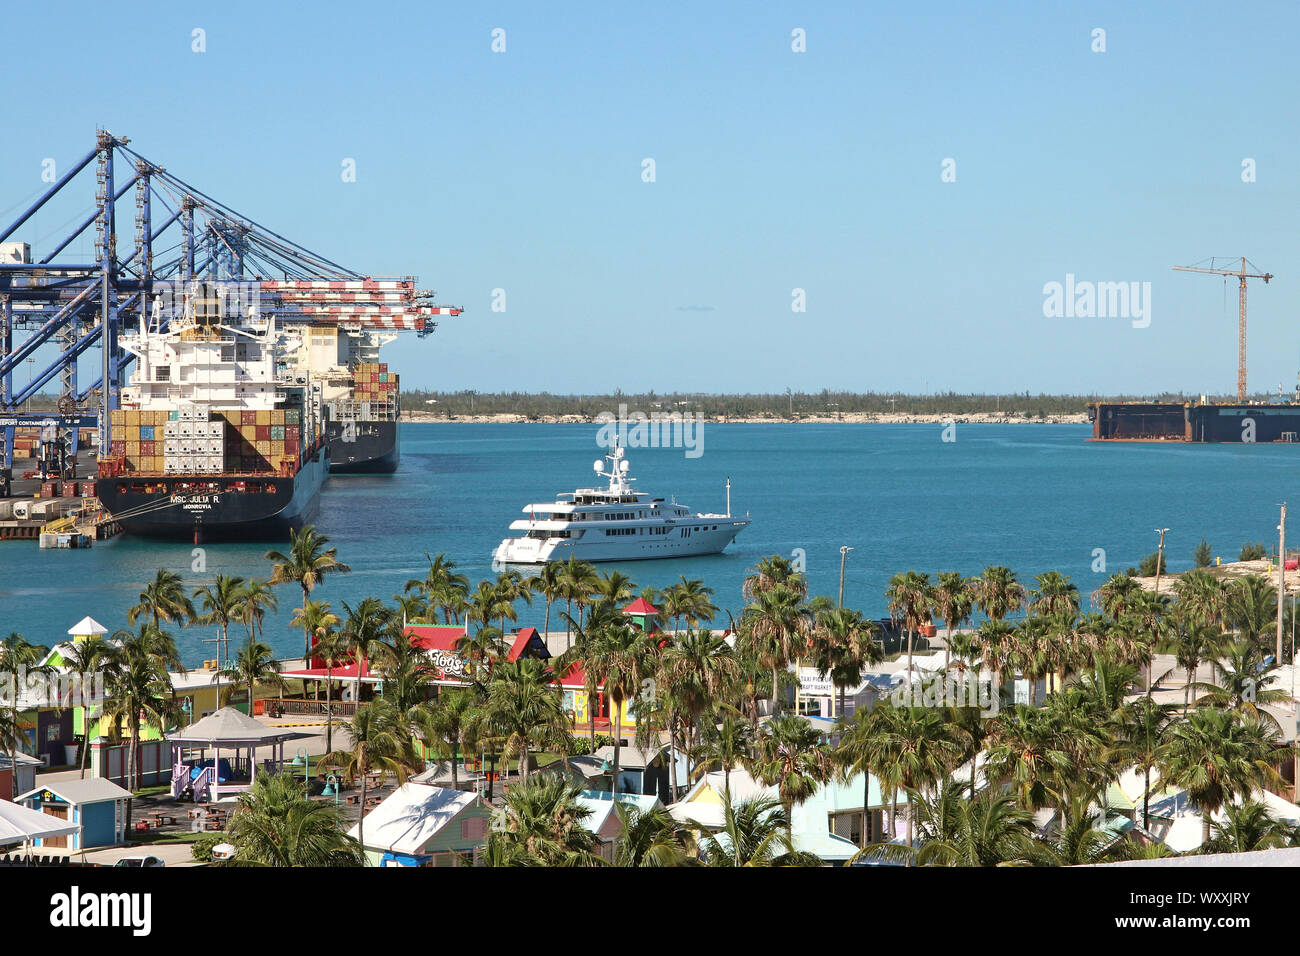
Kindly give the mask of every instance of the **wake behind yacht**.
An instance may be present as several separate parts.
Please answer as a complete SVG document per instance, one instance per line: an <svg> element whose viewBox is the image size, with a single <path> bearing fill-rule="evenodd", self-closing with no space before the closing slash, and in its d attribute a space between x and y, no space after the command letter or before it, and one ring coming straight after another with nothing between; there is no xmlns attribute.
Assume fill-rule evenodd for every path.
<svg viewBox="0 0 1300 956"><path fill-rule="evenodd" d="M727 514L692 513L683 505L634 490L624 449L615 442L610 454L592 464L597 475L609 481L605 488L580 488L571 493L560 494L554 502L527 504L522 510L528 517L512 522L509 529L516 534L501 541L494 553L494 561L503 564L539 564L574 557L587 563L685 557L720 553L750 522L750 518L730 515L730 479L727 483Z"/></svg>

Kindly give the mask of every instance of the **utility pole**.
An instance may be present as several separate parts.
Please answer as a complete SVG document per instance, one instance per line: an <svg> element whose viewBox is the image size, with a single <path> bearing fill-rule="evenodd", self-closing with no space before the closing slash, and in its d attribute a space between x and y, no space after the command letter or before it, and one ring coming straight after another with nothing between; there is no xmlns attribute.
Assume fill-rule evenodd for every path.
<svg viewBox="0 0 1300 956"><path fill-rule="evenodd" d="M1285 542L1285 531L1287 507L1283 501L1280 512L1278 558L1277 626L1275 663L1280 666L1282 661L1283 641L1283 614L1285 590L1285 565L1286 561Z"/></svg>
<svg viewBox="0 0 1300 956"><path fill-rule="evenodd" d="M847 554L854 549L848 546L841 546L840 550L841 558L841 564L839 584L838 608L843 608L844 583L845 575L845 566Z"/></svg>
<svg viewBox="0 0 1300 956"><path fill-rule="evenodd" d="M1165 528L1160 529L1154 529L1159 535L1158 556L1156 572L1155 593L1159 595L1160 579L1163 568L1163 553L1165 534L1171 529Z"/></svg>

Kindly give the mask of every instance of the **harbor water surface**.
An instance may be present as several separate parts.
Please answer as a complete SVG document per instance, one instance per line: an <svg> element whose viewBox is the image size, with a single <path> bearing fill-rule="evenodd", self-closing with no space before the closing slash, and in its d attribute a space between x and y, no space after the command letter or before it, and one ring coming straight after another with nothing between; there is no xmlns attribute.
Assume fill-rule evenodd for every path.
<svg viewBox="0 0 1300 956"><path fill-rule="evenodd" d="M1300 502L1300 447L1292 445L1095 444L1085 441L1091 428L1080 425L957 425L948 442L940 425L707 424L703 428L703 455L688 458L683 448L630 449L628 455L639 489L706 512L725 510L725 479L732 478L732 512L750 514L754 522L721 556L611 564L641 586L663 587L683 576L704 579L719 606L739 615L742 579L760 557L776 553L804 561L813 593L837 597L841 545L849 545L844 602L875 618L888 615L884 594L890 575L907 569L977 573L988 564L1007 564L1029 584L1033 575L1054 568L1071 576L1084 595L1156 549L1155 528L1165 528L1169 569L1184 570L1203 535L1226 561L1248 540L1276 546L1279 502ZM597 483L591 465L602 453L591 425L404 424L400 468L395 475L332 477L324 487L317 524L354 572L328 578L312 597L332 602L336 612L370 594L387 600L427 569L426 553L446 552L472 581L492 576L491 553L526 504ZM272 568L263 555L274 542L209 544L196 556L192 544L120 537L83 551L39 550L33 542L0 542L0 633L19 632L32 641L53 645L82 617L89 614L112 631L126 625L126 612L159 566L174 570L192 588L211 583L218 572L265 579ZM281 609L264 622L265 638L280 657L299 653L303 636L288 625L301 596L296 584L277 588ZM194 626L174 631L187 666L213 656L211 628ZM544 601L519 606L519 623L542 625ZM560 605L552 614L551 629L561 629Z"/></svg>

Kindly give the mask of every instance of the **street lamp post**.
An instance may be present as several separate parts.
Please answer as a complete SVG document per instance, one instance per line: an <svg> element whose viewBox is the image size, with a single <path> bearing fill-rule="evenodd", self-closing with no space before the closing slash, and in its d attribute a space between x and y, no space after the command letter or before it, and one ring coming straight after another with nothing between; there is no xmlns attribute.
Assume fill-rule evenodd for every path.
<svg viewBox="0 0 1300 956"><path fill-rule="evenodd" d="M1160 529L1154 529L1159 535L1158 555L1156 571L1155 592L1158 596L1159 590L1161 573L1163 569L1163 553L1165 534L1171 529L1165 528Z"/></svg>

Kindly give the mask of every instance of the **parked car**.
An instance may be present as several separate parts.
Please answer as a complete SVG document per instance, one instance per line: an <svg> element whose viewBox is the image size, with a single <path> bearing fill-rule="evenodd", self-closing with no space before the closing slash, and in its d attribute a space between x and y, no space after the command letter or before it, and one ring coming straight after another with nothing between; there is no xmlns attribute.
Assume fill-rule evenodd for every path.
<svg viewBox="0 0 1300 956"><path fill-rule="evenodd" d="M115 863L115 867L142 867L149 868L164 867L165 863L162 859L151 855L144 856L130 856L121 858Z"/></svg>

